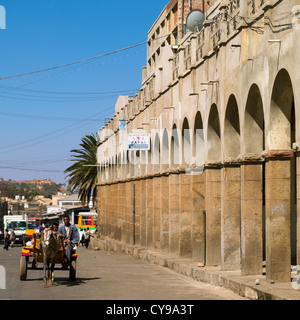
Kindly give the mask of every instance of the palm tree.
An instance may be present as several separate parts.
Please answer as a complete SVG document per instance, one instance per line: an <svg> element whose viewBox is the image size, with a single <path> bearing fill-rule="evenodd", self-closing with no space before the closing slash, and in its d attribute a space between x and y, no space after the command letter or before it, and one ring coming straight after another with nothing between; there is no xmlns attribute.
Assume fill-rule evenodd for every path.
<svg viewBox="0 0 300 320"><path fill-rule="evenodd" d="M97 146L97 138L93 133L82 138L80 146L83 148L81 149L74 149L69 152L74 153L70 156L76 159L70 160L76 162L64 171L69 179L68 184L68 189L72 192L78 191L79 198L84 206L89 204L91 197L94 205L96 201L97 189L97 158L96 154Z"/></svg>

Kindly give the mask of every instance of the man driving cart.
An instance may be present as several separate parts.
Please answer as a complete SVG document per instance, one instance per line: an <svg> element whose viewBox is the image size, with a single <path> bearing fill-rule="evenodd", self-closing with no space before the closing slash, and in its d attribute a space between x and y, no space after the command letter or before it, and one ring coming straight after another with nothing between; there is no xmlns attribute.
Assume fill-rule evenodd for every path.
<svg viewBox="0 0 300 320"><path fill-rule="evenodd" d="M65 246L65 252L67 259L68 265L70 265L71 259L71 254L74 249L79 242L80 238L78 230L74 225L70 224L70 219L68 213L63 216L64 225L59 228L58 230L58 234L62 234Z"/></svg>

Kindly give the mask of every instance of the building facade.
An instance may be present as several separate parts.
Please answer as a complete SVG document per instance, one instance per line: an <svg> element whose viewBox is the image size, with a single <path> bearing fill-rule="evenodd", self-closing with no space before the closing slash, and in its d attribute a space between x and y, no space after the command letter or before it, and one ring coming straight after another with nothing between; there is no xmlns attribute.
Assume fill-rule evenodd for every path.
<svg viewBox="0 0 300 320"><path fill-rule="evenodd" d="M205 13L203 28L198 32L184 32L184 24L189 9L203 9L203 2L183 1L170 1L164 9L148 33L147 66L142 69L142 85L139 93L133 97L122 96L118 99L114 117L100 129L98 149L99 170L98 175L98 218L101 234L118 240L159 250L201 262L208 266L222 266L222 270L241 270L242 275L261 274L265 260L267 279L279 282L291 281L291 265L300 263L300 207L300 192L300 134L298 121L300 114L300 73L297 67L300 59L300 9L298 0L232 0L211 2ZM127 150L126 135L133 132L147 132L151 134L151 150Z"/></svg>

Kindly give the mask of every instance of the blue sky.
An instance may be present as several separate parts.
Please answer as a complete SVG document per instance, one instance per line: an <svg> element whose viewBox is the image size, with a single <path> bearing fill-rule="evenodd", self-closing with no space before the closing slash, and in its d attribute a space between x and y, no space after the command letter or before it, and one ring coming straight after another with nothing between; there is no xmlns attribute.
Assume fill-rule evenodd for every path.
<svg viewBox="0 0 300 320"><path fill-rule="evenodd" d="M146 44L126 51L88 62L47 72L0 81L0 177L5 179L22 180L48 178L60 183L66 183L63 172L70 164L70 150L78 147L82 137L90 133L96 133L103 124L106 118L113 116L115 103L119 92L134 94L141 86L142 66L146 65ZM6 8L6 30L0 30L1 47L0 54L0 78L56 66L99 55L142 42L147 40L148 31L168 1L158 0L103 1L98 0L0 0L0 4Z"/></svg>

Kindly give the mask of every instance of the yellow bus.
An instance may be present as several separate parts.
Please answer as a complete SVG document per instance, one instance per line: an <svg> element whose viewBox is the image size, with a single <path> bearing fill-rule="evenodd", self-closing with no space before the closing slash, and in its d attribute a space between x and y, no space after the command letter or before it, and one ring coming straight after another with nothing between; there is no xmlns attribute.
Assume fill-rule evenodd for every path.
<svg viewBox="0 0 300 320"><path fill-rule="evenodd" d="M78 229L81 229L86 230L88 227L89 229L90 230L96 230L97 222L97 213L95 212L82 212L78 214Z"/></svg>

